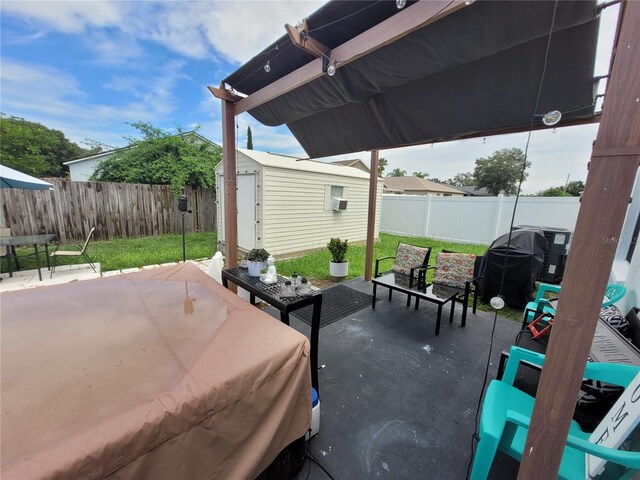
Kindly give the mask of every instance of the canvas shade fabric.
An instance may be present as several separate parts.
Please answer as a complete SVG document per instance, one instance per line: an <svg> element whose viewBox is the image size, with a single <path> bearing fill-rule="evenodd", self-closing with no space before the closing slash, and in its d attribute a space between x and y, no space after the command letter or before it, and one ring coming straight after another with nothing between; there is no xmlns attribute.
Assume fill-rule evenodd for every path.
<svg viewBox="0 0 640 480"><path fill-rule="evenodd" d="M439 253L436 258L436 265L434 273L434 283L465 289L465 283L474 277L474 270L476 255L472 254L450 253Z"/></svg>
<svg viewBox="0 0 640 480"><path fill-rule="evenodd" d="M304 336L238 298L190 263L127 275L2 294L2 458L2 478L151 478L255 478L285 446L306 433L311 421L311 389L308 340Z"/></svg>
<svg viewBox="0 0 640 480"><path fill-rule="evenodd" d="M271 126L286 124L309 155L315 157L434 141L452 140L461 136L504 128L528 126L533 114L543 114L551 110L561 110L564 120L593 117L595 107L593 74L599 21L596 1L568 1L559 3L538 112L533 112L542 74L555 1L476 2L339 68L334 77L322 76L249 111L261 123ZM394 2L331 2L308 18L312 35L332 49L379 22L396 14ZM312 60L314 56L290 46L287 37L283 37L223 81L241 93L251 94ZM268 74L261 69L268 60L272 69Z"/></svg>
<svg viewBox="0 0 640 480"><path fill-rule="evenodd" d="M427 247L421 247L409 244L399 243L397 249L395 261L392 270L398 273L401 273L406 275L410 275L412 269L426 264L430 249Z"/></svg>

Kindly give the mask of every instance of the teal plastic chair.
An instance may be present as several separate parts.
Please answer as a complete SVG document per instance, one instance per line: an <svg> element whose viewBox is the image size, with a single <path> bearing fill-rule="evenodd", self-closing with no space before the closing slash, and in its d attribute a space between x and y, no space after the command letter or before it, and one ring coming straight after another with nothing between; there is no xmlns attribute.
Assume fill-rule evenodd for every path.
<svg viewBox="0 0 640 480"><path fill-rule="evenodd" d="M470 480L482 480L486 479L497 451L500 450L518 460L521 460L535 399L513 386L518 366L522 361L542 367L544 362L544 355L513 346L501 380L493 380L488 387L483 403L479 429L480 440L477 447ZM626 472L618 478L628 478L640 468L640 452L623 451L597 445L588 441L589 433L584 432L576 422L572 420L567 441L560 468L558 479L585 479L585 454L590 454L618 465ZM640 367L622 364L588 362L585 371L585 378L592 379L627 387L640 370Z"/></svg>
<svg viewBox="0 0 640 480"><path fill-rule="evenodd" d="M552 316L555 315L555 306L549 299L545 298L545 294L550 293L560 294L561 286L542 283L539 286L535 299L527 304L525 308L523 322L522 326L523 328L541 314L546 313ZM626 288L621 285L611 284L607 286L603 300L602 307L610 306L624 297L626 293Z"/></svg>

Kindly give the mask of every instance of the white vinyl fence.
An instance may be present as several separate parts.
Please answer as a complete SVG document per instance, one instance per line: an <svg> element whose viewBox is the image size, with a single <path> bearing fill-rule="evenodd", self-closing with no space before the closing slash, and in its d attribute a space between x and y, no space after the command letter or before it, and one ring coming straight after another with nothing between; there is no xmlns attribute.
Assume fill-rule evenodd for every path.
<svg viewBox="0 0 640 480"><path fill-rule="evenodd" d="M465 243L490 244L494 239L508 231L516 197L450 197L411 195L383 195L380 232L414 236L428 237ZM576 223L579 206L579 197L521 197L518 202L514 225L529 225L547 227L565 228L573 232Z"/></svg>

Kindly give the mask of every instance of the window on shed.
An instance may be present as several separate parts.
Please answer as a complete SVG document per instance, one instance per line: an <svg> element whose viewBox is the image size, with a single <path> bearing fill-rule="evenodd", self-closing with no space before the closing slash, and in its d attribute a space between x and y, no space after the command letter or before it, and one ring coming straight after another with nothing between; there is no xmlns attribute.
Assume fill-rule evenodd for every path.
<svg viewBox="0 0 640 480"><path fill-rule="evenodd" d="M337 198L348 199L349 192L349 188L347 186L335 185L325 185L325 201L324 210L327 211L332 210L331 203L331 198Z"/></svg>

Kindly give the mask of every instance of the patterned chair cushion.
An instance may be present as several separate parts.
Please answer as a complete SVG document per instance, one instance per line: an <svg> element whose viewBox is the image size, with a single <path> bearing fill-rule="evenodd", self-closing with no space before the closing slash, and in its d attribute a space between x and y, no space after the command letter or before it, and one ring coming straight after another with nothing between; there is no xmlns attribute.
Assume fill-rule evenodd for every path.
<svg viewBox="0 0 640 480"><path fill-rule="evenodd" d="M394 265L392 269L393 271L407 275L410 275L411 268L415 268L426 264L430 251L430 247L422 247L401 243L399 243L398 246Z"/></svg>
<svg viewBox="0 0 640 480"><path fill-rule="evenodd" d="M437 255L433 282L458 288L465 288L465 282L473 278L476 255L472 254L450 253L441 253Z"/></svg>

